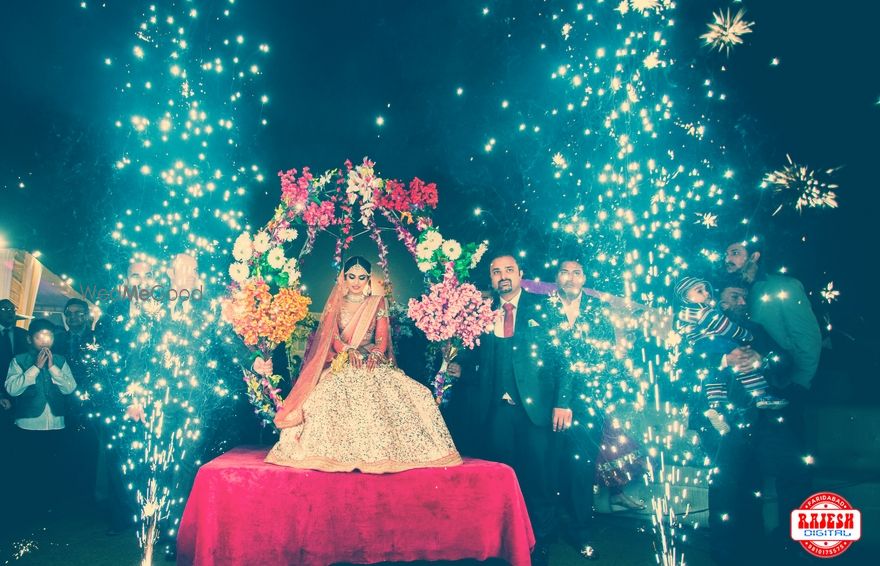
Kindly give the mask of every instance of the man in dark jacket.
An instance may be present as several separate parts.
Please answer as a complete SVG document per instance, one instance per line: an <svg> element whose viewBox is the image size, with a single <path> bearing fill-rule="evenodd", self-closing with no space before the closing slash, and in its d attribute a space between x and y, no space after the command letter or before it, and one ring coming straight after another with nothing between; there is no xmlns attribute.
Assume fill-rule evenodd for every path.
<svg viewBox="0 0 880 566"><path fill-rule="evenodd" d="M5 380L11 362L14 356L28 351L27 331L15 325L17 317L15 304L10 299L1 299L0 304L0 377ZM7 411L11 408L11 402L4 388L0 394L0 409Z"/></svg>
<svg viewBox="0 0 880 566"><path fill-rule="evenodd" d="M570 410L554 410L553 430L560 432L560 492L563 496L570 518L567 524L569 534L581 556L589 561L597 558L593 529L594 486L597 472L597 463L605 419L606 386L617 372L617 364L614 358L616 345L614 328L609 318L606 305L600 300L583 292L586 278L582 260L570 254L559 262L556 277L558 291L549 297L548 314L549 332L552 337L553 371L566 376L559 380L559 387L568 389L560 392L559 399L569 401Z"/></svg>
<svg viewBox="0 0 880 566"><path fill-rule="evenodd" d="M82 386L81 379L83 373L81 369L84 357L90 344L94 344L95 336L91 326L91 319L89 315L89 306L83 299L72 298L67 301L64 310L64 318L68 329L60 332L56 335L53 351L64 356L71 366L78 383Z"/></svg>
<svg viewBox="0 0 880 566"><path fill-rule="evenodd" d="M15 325L17 317L15 304L10 299L1 299L0 304L0 380L5 381L9 367L14 357L28 350L27 332ZM14 427L12 423L12 401L4 386L0 388L0 453L7 455L14 454L13 443ZM3 487L3 493L6 493L10 483L8 479L14 471L8 461L4 465L0 465L0 483ZM5 519L5 512L0 512L0 519ZM4 528L0 521L0 529Z"/></svg>
<svg viewBox="0 0 880 566"><path fill-rule="evenodd" d="M72 472L74 476L72 483L78 495L87 503L94 501L96 482L96 472L99 448L98 423L88 417L91 407L89 399L93 393L91 375L88 366L88 357L97 355L97 345L89 314L89 305L82 299L72 298L67 301L63 312L67 330L58 333L52 351L64 356L70 366L77 385L77 391L68 397L68 409L66 426L67 436L65 447L73 464Z"/></svg>
<svg viewBox="0 0 880 566"><path fill-rule="evenodd" d="M571 387L558 387L559 374L553 375L545 371L543 356L548 337L544 304L540 297L524 292L520 286L522 272L516 259L510 255L500 255L491 260L490 277L498 314L493 332L484 335L476 357L478 364L473 402L474 427L485 433L485 450L488 457L512 466L520 481L535 531L537 542L533 557L533 564L546 564L548 559L548 540L551 534L553 521L552 442L553 411L568 411Z"/></svg>

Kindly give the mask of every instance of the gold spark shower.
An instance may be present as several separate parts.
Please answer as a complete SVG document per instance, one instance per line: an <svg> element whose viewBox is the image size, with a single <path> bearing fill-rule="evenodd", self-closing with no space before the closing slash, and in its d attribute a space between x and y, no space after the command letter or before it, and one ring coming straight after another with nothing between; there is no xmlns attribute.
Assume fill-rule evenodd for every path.
<svg viewBox="0 0 880 566"><path fill-rule="evenodd" d="M143 565L151 564L159 537L174 537L184 498L182 494L206 451L206 436L217 418L214 412L231 407L230 379L236 379L236 359L232 353L231 332L219 316L219 298L223 295L232 240L244 228L242 207L250 186L265 180L259 165L243 163L242 133L257 130L268 123L262 113L269 96L256 90L261 74L259 61L270 49L237 31L233 14L234 2L201 4L190 0L173 0L150 5L139 25L133 26L133 43L107 69L120 75L119 97L135 111L114 121L124 147L116 162L117 184L123 194L111 236L119 249L118 260L105 266L122 290L122 300L100 301L107 317L102 348L91 356L95 386L83 396L94 401L94 414L110 432L108 449L118 456L132 503L137 502L138 537L143 551ZM125 290L147 293L132 301Z"/></svg>

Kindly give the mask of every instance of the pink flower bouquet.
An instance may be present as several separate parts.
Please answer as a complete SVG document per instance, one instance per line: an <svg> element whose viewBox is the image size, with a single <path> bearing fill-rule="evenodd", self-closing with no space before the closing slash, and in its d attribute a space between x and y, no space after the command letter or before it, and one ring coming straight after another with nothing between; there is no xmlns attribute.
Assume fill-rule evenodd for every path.
<svg viewBox="0 0 880 566"><path fill-rule="evenodd" d="M454 267L450 262L447 266L443 280L432 285L427 293L417 300L411 299L408 305L408 315L419 329L423 331L428 339L433 342L443 342L443 361L433 383L434 394L438 404L445 404L448 400L447 391L455 381L446 369L461 347L472 349L479 344L479 336L488 331L496 318L490 300L484 298L479 290L472 283L460 283L454 272Z"/></svg>

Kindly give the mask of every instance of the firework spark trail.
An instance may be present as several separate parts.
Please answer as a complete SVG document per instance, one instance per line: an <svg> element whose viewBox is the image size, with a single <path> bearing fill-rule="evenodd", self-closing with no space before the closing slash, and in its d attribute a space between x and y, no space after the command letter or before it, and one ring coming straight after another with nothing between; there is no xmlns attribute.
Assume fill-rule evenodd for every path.
<svg viewBox="0 0 880 566"><path fill-rule="evenodd" d="M745 10L740 10L732 17L729 9L725 12L720 11L713 13L713 21L708 24L709 31L701 36L707 46L729 54L732 47L743 44L742 36L752 32L752 27L755 23L744 20Z"/></svg>
<svg viewBox="0 0 880 566"><path fill-rule="evenodd" d="M12 545L13 550L12 557L13 560L20 560L27 555L36 551L39 549L39 544L34 540L28 539L24 539L13 542Z"/></svg>
<svg viewBox="0 0 880 566"><path fill-rule="evenodd" d="M795 197L793 206L799 213L805 208L838 208L836 189L840 187L829 179L839 168L832 168L824 171L824 175L804 165L797 164L787 155L788 165L779 170L767 173L762 183L762 188L773 187L776 193L788 198ZM774 215L789 203L784 202L775 209Z"/></svg>
<svg viewBox="0 0 880 566"><path fill-rule="evenodd" d="M840 295L840 291L834 288L834 283L835 282L831 281L822 289L820 293L822 297L825 302L830 303L838 299Z"/></svg>
<svg viewBox="0 0 880 566"><path fill-rule="evenodd" d="M230 392L224 376L234 377L230 332L220 319L218 299L223 293L232 240L244 228L242 207L250 185L265 180L259 166L242 164L239 138L268 124L262 113L269 96L254 91L262 73L258 60L269 52L268 44L256 44L238 30L233 15L234 0L209 4L192 0L168 0L149 5L135 29L127 54L105 60L109 72L119 77L119 99L136 111L115 121L125 148L116 162L119 209L110 237L119 250L117 262L105 265L121 285L137 284L152 295L146 300L102 302L101 306L111 327L99 351L89 354L95 385L80 398L94 400L93 413L109 431L106 446L119 456L132 497L137 503L138 538L143 550L142 564L151 565L160 535L174 536L181 502L180 486L189 485L188 474L201 463L206 421L221 407L229 407ZM132 209L128 203L131 190L139 191L140 205ZM132 271L140 278L133 284Z"/></svg>

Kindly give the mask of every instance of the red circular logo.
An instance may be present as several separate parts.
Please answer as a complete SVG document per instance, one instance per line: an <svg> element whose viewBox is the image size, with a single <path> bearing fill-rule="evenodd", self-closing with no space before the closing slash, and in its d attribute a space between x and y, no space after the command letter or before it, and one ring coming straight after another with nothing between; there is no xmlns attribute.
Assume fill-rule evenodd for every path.
<svg viewBox="0 0 880 566"><path fill-rule="evenodd" d="M860 539L861 531L861 512L852 507L846 499L834 493L828 492L820 492L809 497L799 508L791 512L791 537L800 543L805 550L814 556L821 558L832 558L838 556L848 549L854 542Z"/></svg>

